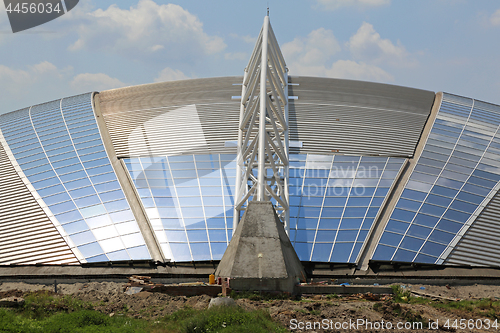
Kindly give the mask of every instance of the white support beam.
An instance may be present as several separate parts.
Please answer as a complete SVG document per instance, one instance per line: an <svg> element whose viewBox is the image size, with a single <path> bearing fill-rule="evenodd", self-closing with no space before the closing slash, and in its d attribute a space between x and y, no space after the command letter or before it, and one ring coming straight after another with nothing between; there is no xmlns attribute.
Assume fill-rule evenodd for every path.
<svg viewBox="0 0 500 333"><path fill-rule="evenodd" d="M260 34L249 62L245 70L242 89L242 97L240 109L240 119L238 136L236 188L235 193L235 207L233 223L233 233L237 226L242 212L246 208L248 200L261 201L272 201L279 216L285 225L285 229L289 234L288 155L289 144L288 133L288 73L282 54L270 24L268 15L266 16Z"/></svg>

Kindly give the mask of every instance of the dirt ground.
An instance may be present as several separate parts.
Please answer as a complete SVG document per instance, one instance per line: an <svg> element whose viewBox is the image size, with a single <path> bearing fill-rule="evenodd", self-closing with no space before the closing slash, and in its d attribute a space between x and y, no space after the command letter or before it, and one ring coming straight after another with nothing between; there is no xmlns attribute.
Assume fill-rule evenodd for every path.
<svg viewBox="0 0 500 333"><path fill-rule="evenodd" d="M391 296L382 296L375 300L359 295L337 297L333 295L305 295L299 300L281 300L257 301L246 299L237 299L236 304L245 309L267 309L273 319L280 322L292 331L321 332L421 332L432 331L489 332L496 329L492 328L485 330L476 328L463 330L443 327L448 319L450 327L455 319L471 320L477 325L485 318L462 310L444 310L425 304L408 304L394 303ZM91 302L96 310L111 315L125 315L137 318L146 318L153 319L170 314L186 306L196 309L204 309L208 307L211 298L205 295L192 297L172 296L158 293L142 292L132 295L124 294L123 283L107 282L89 282L91 283L58 284L58 294L71 295L84 301ZM457 298L465 300L488 298L494 300L500 300L500 286L483 285L457 286L404 285L404 290L413 290L418 293L446 298ZM54 285L40 285L8 282L0 284L0 299L9 296L21 296L25 293L40 290L54 291ZM417 326L409 329L397 329L398 323L409 325L414 321L420 321L428 324L433 322L435 329L421 329ZM392 329L385 329L389 323L393 325Z"/></svg>

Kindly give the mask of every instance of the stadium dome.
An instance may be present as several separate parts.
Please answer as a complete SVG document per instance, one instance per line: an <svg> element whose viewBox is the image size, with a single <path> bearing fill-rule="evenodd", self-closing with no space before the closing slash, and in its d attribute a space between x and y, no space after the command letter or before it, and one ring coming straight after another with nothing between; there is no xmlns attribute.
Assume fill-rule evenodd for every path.
<svg viewBox="0 0 500 333"><path fill-rule="evenodd" d="M73 264L133 262L216 262L220 260L232 236L238 131L242 77L223 77L158 83L83 94L0 115L0 265L23 264ZM289 77L289 237L302 263L346 265L359 268L388 263L500 267L500 248L498 244L500 204L500 107L466 97L376 83L314 77Z"/></svg>
<svg viewBox="0 0 500 333"><path fill-rule="evenodd" d="M473 267L496 268L500 267L500 217L500 106L446 93L421 90L385 84L326 78L290 76L267 16L243 77L205 78L141 85L68 97L0 115L0 265L149 265L156 267L215 265L221 260L250 200L272 202L289 238L300 261L310 270L339 269L347 274L378 271L381 267ZM193 274L189 270L176 270L177 274Z"/></svg>

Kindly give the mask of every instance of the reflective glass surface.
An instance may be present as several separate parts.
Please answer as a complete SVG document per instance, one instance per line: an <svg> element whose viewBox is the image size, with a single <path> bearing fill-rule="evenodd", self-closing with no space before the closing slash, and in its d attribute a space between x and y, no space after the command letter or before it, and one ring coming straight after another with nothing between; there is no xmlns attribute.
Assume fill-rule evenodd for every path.
<svg viewBox="0 0 500 333"><path fill-rule="evenodd" d="M232 233L236 155L213 154L215 155L191 155L156 157L128 158L124 161L165 256L173 261L193 261L220 260L226 248Z"/></svg>
<svg viewBox="0 0 500 333"><path fill-rule="evenodd" d="M290 185L289 189L290 205L290 238L300 259L304 261L355 263L365 240L388 192L400 170L405 160L400 158L320 155L306 154L308 155L290 155Z"/></svg>
<svg viewBox="0 0 500 333"><path fill-rule="evenodd" d="M0 128L16 159L25 174L81 253L89 262L115 260L151 259L132 213L118 182L102 143L92 107L91 94L85 94L39 105L12 113L0 116Z"/></svg>
<svg viewBox="0 0 500 333"><path fill-rule="evenodd" d="M371 260L418 262L423 263L439 263L439 259L453 240L465 231L470 223L469 219L500 180L500 135L498 131L500 123L500 107L468 99L445 94L439 111L421 156L394 210Z"/></svg>

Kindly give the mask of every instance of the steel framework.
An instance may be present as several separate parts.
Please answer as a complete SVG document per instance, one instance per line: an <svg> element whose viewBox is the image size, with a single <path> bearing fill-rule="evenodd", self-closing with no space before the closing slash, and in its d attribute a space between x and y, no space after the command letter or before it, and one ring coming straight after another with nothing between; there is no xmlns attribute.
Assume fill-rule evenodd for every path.
<svg viewBox="0 0 500 333"><path fill-rule="evenodd" d="M245 209L248 200L265 201L272 201L280 218L285 225L285 230L289 233L288 169L289 165L288 156L289 147L288 134L288 70L275 36L269 21L269 16L266 16L255 47L249 62L245 70L242 88L237 155L237 167L235 197L235 206L233 232L236 228L242 213Z"/></svg>

